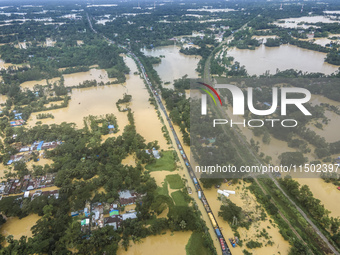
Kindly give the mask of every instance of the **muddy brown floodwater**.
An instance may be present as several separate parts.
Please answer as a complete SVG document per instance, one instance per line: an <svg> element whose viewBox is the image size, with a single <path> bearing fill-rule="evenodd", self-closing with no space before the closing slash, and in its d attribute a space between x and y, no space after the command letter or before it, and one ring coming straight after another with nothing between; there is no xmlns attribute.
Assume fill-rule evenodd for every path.
<svg viewBox="0 0 340 255"><path fill-rule="evenodd" d="M22 236L32 237L31 227L36 224L37 220L39 220L41 217L36 214L31 214L26 217L20 219L17 217L10 217L5 224L3 224L0 230L2 235L4 236L13 235L13 239L18 239Z"/></svg>
<svg viewBox="0 0 340 255"><path fill-rule="evenodd" d="M268 69L271 74L275 74L277 68L281 71L288 69L294 69L311 72L321 72L326 74L330 74L338 70L338 67L324 62L326 54L324 53L303 49L293 45L282 45L278 47L266 47L265 45L261 45L254 50L240 49L235 48L228 50L227 55L232 56L239 62L242 67L243 64L250 75L259 75L264 74Z"/></svg>
<svg viewBox="0 0 340 255"><path fill-rule="evenodd" d="M187 74L189 78L198 78L198 72L196 72L197 65L201 57L199 56L193 56L185 55L179 52L180 47L175 45L170 45L172 46L157 47L151 50L147 49L142 50L146 56L151 56L158 57L161 55L165 56L165 58L161 58L162 62L159 64L155 64L154 68L157 72L161 78L163 82L170 82L170 85L164 85L164 87L169 88L173 88L172 84L174 79L178 79L182 77Z"/></svg>
<svg viewBox="0 0 340 255"><path fill-rule="evenodd" d="M326 183L323 179L319 178L295 178L295 180L299 182L301 186L304 185L308 185L313 194L315 198L319 199L321 202L321 204L324 204L325 208L331 212L329 216L336 217L340 217L340 192L334 184L330 183Z"/></svg>
<svg viewBox="0 0 340 255"><path fill-rule="evenodd" d="M71 99L67 108L52 110L46 112L54 114L55 119L46 119L40 120L44 124L59 124L63 122L71 122L76 123L77 127L80 128L84 127L83 118L89 115L103 115L113 113L117 118L119 128L121 133L128 123L127 112L119 112L116 106L116 102L123 97L124 93L132 95L132 101L130 107L134 113L137 132L141 134L146 140L146 142L157 140L162 149L168 149L166 141L161 130L162 125L153 106L148 102L149 95L142 79L136 75L128 75L125 84L108 85L89 88L75 89L72 90ZM137 67L134 61L130 58L124 57L125 62L130 69L132 74L137 71ZM34 126L37 121L36 115L40 113L33 113L28 122L29 126ZM72 74L75 80L78 74L83 78L83 73ZM97 71L102 71L99 69L91 69Z"/></svg>
<svg viewBox="0 0 340 255"><path fill-rule="evenodd" d="M340 217L340 203L336 203L333 201L340 201L340 193L336 186L330 183L326 183L320 178L314 176L310 176L314 178L295 178L302 185L308 185L312 192L315 198L320 200L327 210L331 211L330 215L334 217ZM256 142L259 142L259 152L263 152L264 154L272 157L271 164L279 165L280 163L279 155L285 152L293 152L297 150L288 146L287 142L279 140L271 136L271 140L269 144L264 144L262 141L262 137L258 137L254 136L252 131L248 128L240 127L241 132L249 143L251 138ZM330 111L326 111L326 116L331 119L328 125L324 125L323 130L318 129L313 125L309 125L309 128L321 136L325 138L327 142L334 142L340 140L340 136L337 128L340 126L340 116ZM312 95L310 102L313 105L318 105L321 103L327 103L334 106L339 106L340 102L332 100L320 95ZM310 145L312 152L304 155L311 161L316 160L315 156L313 152L315 148ZM232 118L239 122L243 121L243 117L235 116ZM232 116L232 107L229 107L227 111L228 116Z"/></svg>
<svg viewBox="0 0 340 255"><path fill-rule="evenodd" d="M315 125L311 124L308 127L319 135L325 138L327 142L331 143L340 140L340 134L339 130L340 124L340 115L328 110L325 110L325 115L329 120L328 124L327 125L323 125L323 129L316 128ZM332 106L334 106L340 109L340 102L332 100L320 95L312 95L312 98L310 102L313 105L319 105L322 103L328 104Z"/></svg>
<svg viewBox="0 0 340 255"><path fill-rule="evenodd" d="M134 243L130 242L130 246L126 252L121 246L116 254L120 255L150 255L154 254L171 255L186 255L185 247L192 233L188 231L184 232L174 232L173 234L169 231L167 231L166 234L154 236L149 236L145 239L141 239L141 243Z"/></svg>
<svg viewBox="0 0 340 255"><path fill-rule="evenodd" d="M136 155L129 155L124 159L123 158L122 163L123 165L127 165L131 166L136 167L135 156Z"/></svg>
<svg viewBox="0 0 340 255"><path fill-rule="evenodd" d="M220 217L217 216L223 201L218 200L217 191L216 187L209 189L203 189L206 197L214 214L224 236L233 255L243 255L243 250L245 249L255 255L266 255L279 254L283 255L288 254L290 247L289 243L285 241L279 232L279 229L269 222L270 217L267 214L267 219L264 221L253 221L249 229L249 230L239 227L238 231L240 234L240 240L243 240L243 247L232 247L228 239L233 237L233 232L229 224ZM256 209L259 204L257 203L254 195L250 193L250 191L244 188L248 185L246 184L240 184L228 186L224 182L219 189L235 190L237 194L229 196L229 199L238 206L240 206L244 210L258 216L260 215L260 210ZM263 247L250 250L246 248L245 244L251 240L263 243ZM268 240L257 236L264 228L271 238ZM271 245L265 245L269 240L275 244Z"/></svg>
<svg viewBox="0 0 340 255"><path fill-rule="evenodd" d="M108 78L108 75L105 69L99 69L93 68L86 72L80 72L69 74L62 75L64 76L64 81L65 87L75 86L87 80L95 80L98 82L102 82L106 83L110 81L114 81L117 79L115 78ZM36 81L28 81L21 84L22 89L23 88L28 88L32 90L36 84L43 85L47 85L46 80L45 78L44 80ZM56 81L59 81L60 79L59 77L48 80L50 84Z"/></svg>
<svg viewBox="0 0 340 255"><path fill-rule="evenodd" d="M6 102L7 98L8 97L4 95L0 95L0 104L2 104ZM1 111L1 107L0 109Z"/></svg>

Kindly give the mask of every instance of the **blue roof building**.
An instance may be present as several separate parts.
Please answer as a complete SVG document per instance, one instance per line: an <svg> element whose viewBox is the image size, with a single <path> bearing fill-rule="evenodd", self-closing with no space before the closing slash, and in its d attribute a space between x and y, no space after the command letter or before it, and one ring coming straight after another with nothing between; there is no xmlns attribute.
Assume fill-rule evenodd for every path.
<svg viewBox="0 0 340 255"><path fill-rule="evenodd" d="M38 144L37 151L41 151L43 143L45 142L43 141L42 141Z"/></svg>

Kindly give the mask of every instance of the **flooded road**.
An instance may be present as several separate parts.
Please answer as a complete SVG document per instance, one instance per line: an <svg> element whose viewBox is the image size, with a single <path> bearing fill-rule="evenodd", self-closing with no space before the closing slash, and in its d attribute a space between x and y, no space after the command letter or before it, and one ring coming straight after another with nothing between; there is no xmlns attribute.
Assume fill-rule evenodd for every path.
<svg viewBox="0 0 340 255"><path fill-rule="evenodd" d="M304 72L321 72L326 74L330 74L338 70L338 67L324 62L326 54L324 53L303 49L293 45L282 45L278 47L267 47L262 45L254 50L241 49L243 50L234 48L227 51L227 56L233 56L238 63L239 61L241 66L244 65L249 75L259 75L263 74L268 70L271 74L275 74L277 69L281 71L288 69L302 70Z"/></svg>
<svg viewBox="0 0 340 255"><path fill-rule="evenodd" d="M130 241L130 246L126 252L121 246L118 250L117 255L149 255L153 254L172 255L186 255L185 247L192 233L188 231L184 232L176 232L172 233L168 231L164 235L150 236L146 237L148 238L141 239L141 243L134 243Z"/></svg>
<svg viewBox="0 0 340 255"><path fill-rule="evenodd" d="M201 57L192 55L194 56L185 55L179 52L180 47L175 45L170 45L172 46L157 47L151 50L147 49L143 49L142 52L147 56L151 56L158 57L161 55L165 56L165 58L161 58L162 62L159 64L155 64L154 68L157 72L161 78L163 82L170 82L170 85L164 85L165 88L173 88L172 84L174 79L178 79L182 77L187 74L189 78L198 78L198 72L196 72L197 65Z"/></svg>

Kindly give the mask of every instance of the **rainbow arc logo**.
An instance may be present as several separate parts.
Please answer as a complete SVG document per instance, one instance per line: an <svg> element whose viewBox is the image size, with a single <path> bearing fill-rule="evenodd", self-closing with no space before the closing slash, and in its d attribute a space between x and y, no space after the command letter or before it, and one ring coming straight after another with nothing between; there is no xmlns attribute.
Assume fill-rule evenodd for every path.
<svg viewBox="0 0 340 255"><path fill-rule="evenodd" d="M203 85L211 90L217 97L218 98L221 105L222 107L222 102L220 97L216 90L211 86L207 84L202 82L198 82L198 83ZM209 90L203 88L199 88L206 93L211 97L215 104L216 106L217 104L215 98Z"/></svg>

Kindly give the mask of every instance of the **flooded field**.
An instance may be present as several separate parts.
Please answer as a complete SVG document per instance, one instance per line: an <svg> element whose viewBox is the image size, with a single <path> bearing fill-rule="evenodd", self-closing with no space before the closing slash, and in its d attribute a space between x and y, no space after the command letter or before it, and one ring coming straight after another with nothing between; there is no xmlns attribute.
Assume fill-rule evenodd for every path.
<svg viewBox="0 0 340 255"><path fill-rule="evenodd" d="M72 89L71 99L67 108L52 110L47 112L54 115L55 119L46 119L40 120L45 124L50 124L54 123L59 124L63 122L72 122L76 124L78 128L83 127L83 118L89 115L103 115L112 113L117 117L119 129L122 131L128 123L126 112L119 112L116 106L116 102L123 97L124 93L132 95L132 101L130 107L134 113L137 132L141 134L146 140L146 142L157 140L162 149L167 149L166 141L161 130L162 125L158 119L157 114L153 106L148 102L149 96L142 79L138 76L134 75L128 75L126 83L89 88L77 89ZM132 73L138 70L135 63L131 58L124 58ZM33 113L27 124L33 126L37 122L36 115L40 113ZM80 73L80 78L77 78L76 74L72 74L73 78L78 81L83 78L82 73ZM97 71L97 69L91 69ZM65 76L66 83L66 75Z"/></svg>
<svg viewBox="0 0 340 255"><path fill-rule="evenodd" d="M130 246L126 252L121 246L116 254L120 255L138 255L155 254L156 251L163 255L186 255L185 247L192 233L188 231L184 232L176 232L172 233L168 230L167 233L163 235L152 236L148 236L147 238L141 240L141 243L134 243L130 242Z"/></svg>
<svg viewBox="0 0 340 255"><path fill-rule="evenodd" d="M284 21L284 23L282 23L274 22L275 25L286 28L298 28L296 27L303 28L307 28L311 25L304 25L301 23L316 23L320 22L325 23L333 23L340 22L330 19L329 17L321 16L307 16L303 17L295 18L290 18L278 20L279 21Z"/></svg>
<svg viewBox="0 0 340 255"><path fill-rule="evenodd" d="M218 223L224 236L227 240L228 244L231 250L232 254L239 255L243 255L242 251L246 248L245 244L251 240L261 242L263 243L263 247L250 250L246 249L253 254L264 255L280 254L283 255L288 254L290 247L289 243L285 241L279 232L279 229L269 222L269 215L265 221L254 221L248 230L239 226L238 231L240 234L240 240L243 240L243 247L232 248L228 239L234 236L229 224L220 217L215 217ZM229 198L235 204L256 217L260 214L260 210L255 208L259 205L256 201L255 196L245 189L246 185L245 183L228 186L224 182L219 189L236 190L236 195L230 195ZM217 188L213 188L209 189L203 189L214 215L217 215L223 202L217 199ZM267 231L270 237L268 240L257 236L264 228ZM274 244L265 246L265 244L270 240Z"/></svg>
<svg viewBox="0 0 340 255"><path fill-rule="evenodd" d="M340 122L340 116L337 114L331 111L325 110L325 115L329 120L329 121L327 125L323 125L323 129L316 128L314 124L311 124L307 126L312 130L316 132L316 134L322 136L320 137L324 137L327 142L331 143L340 140L340 134L339 130Z"/></svg>
<svg viewBox="0 0 340 255"><path fill-rule="evenodd" d="M32 237L31 227L36 224L37 220L41 219L39 218L41 217L36 214L31 214L24 218L20 219L17 217L12 217L8 218L7 222L3 225L2 226L0 230L2 235L4 236L13 235L13 239L18 239L22 236Z"/></svg>
<svg viewBox="0 0 340 255"><path fill-rule="evenodd" d="M67 74L63 75L64 77L64 81L65 87L76 86L83 82L87 80L95 80L98 82L102 82L106 83L110 81L114 81L117 79L115 78L108 78L108 75L105 69L97 69L93 68L86 72L80 72L71 74ZM35 84L43 85L47 85L47 83L45 79L44 80L36 81L28 81L21 84L21 87L24 88L33 89ZM57 77L50 80L49 79L49 83L52 83L61 79Z"/></svg>
<svg viewBox="0 0 340 255"><path fill-rule="evenodd" d="M39 80L27 81L20 84L21 88L26 89L26 88L32 90L33 90L34 86L37 85L43 85L43 86L47 85L47 81L46 79L42 79L44 80ZM60 79L59 77L55 77L57 78L49 79L48 81L51 85L52 84L55 82L59 81Z"/></svg>
<svg viewBox="0 0 340 255"><path fill-rule="evenodd" d="M331 111L325 110L325 115L329 120L329 121L327 125L323 125L323 129L316 128L312 123L308 127L319 135L325 138L327 142L334 142L340 140L340 132L338 132L338 129L340 125L340 115L337 114ZM339 108L340 110L340 102L339 102L332 100L320 95L312 95L312 98L310 102L313 105L319 105L322 103L328 104Z"/></svg>
<svg viewBox="0 0 340 255"><path fill-rule="evenodd" d="M304 185L308 185L314 196L316 198L320 200L327 210L331 211L330 216L335 217L340 217L340 203L337 201L340 201L340 192L334 184L330 183L326 183L323 179L319 178L296 178L295 180L299 182L301 186Z"/></svg>
<svg viewBox="0 0 340 255"><path fill-rule="evenodd" d="M32 114L28 122L28 126L34 126L37 121L42 121L43 124L59 124L63 122L75 123L80 128L84 127L83 118L89 115L104 115L110 113L114 113L118 119L118 124L120 129L123 130L124 126L128 123L126 113L119 112L115 104L119 98L122 98L127 89L121 85L110 85L107 86L91 88L75 89L72 90L71 99L67 108L63 108L45 112L50 113L54 115L55 119L44 119L40 120L36 119L37 113Z"/></svg>
<svg viewBox="0 0 340 255"><path fill-rule="evenodd" d="M172 84L174 79L178 79L182 77L187 74L189 78L198 78L198 72L196 72L197 65L201 57L199 56L193 56L185 55L179 52L180 47L175 45L170 46L158 47L151 50L146 49L142 50L145 55L150 56L158 57L161 55L165 56L165 58L161 58L162 62L159 64L154 65L154 69L157 71L163 82L170 82L170 85L163 85L167 88L173 88Z"/></svg>
<svg viewBox="0 0 340 255"><path fill-rule="evenodd" d="M0 94L0 104L2 104L6 102L7 98L7 96L3 95Z"/></svg>
<svg viewBox="0 0 340 255"><path fill-rule="evenodd" d="M280 162L279 155L285 152L292 152L296 151L296 149L288 147L287 142L280 140L277 139L272 136L269 144L264 144L262 141L262 136L258 137L254 136L253 132L250 128L241 126L238 127L239 132L243 135L247 142L250 143L251 138L252 139L256 142L255 143L259 142L259 152L263 152L266 156L270 156L272 159L271 163L276 165L280 164ZM236 122L243 122L244 118L241 116L234 116L232 114L233 110L231 106L227 108L226 112L228 116L233 116L233 119Z"/></svg>
<svg viewBox="0 0 340 255"><path fill-rule="evenodd" d="M315 198L319 199L324 206L331 212L330 216L337 217L340 215L340 205L333 201L339 201L340 197L340 192L336 189L337 187L330 183L326 183L320 178L315 177L313 178L295 178L302 185L308 185L312 192ZM296 151L296 149L288 147L287 142L276 139L272 137L269 145L262 142L262 137L258 137L254 136L252 131L248 128L239 127L249 144L250 139L254 139L255 142L259 142L259 151L273 158L272 159L271 164L279 165L280 163L279 155L284 152L291 152ZM334 142L340 140L340 136L337 128L340 126L340 116L330 111L326 111L326 115L330 120L328 125L324 125L323 131L312 125L308 126L318 134L326 139L327 142ZM340 106L340 103L336 101L328 99L326 97L318 95L312 95L312 99L310 101L312 105L318 105L321 103L327 103L331 105ZM313 152L315 148L310 146L312 152L304 155L311 161L316 159ZM235 121L241 122L243 117L234 116ZM227 111L228 115L231 116L232 110L231 106Z"/></svg>
<svg viewBox="0 0 340 255"><path fill-rule="evenodd" d="M278 47L267 47L263 45L254 50L242 50L234 48L228 51L227 56L233 56L242 66L243 64L250 75L260 75L268 71L272 74L275 74L277 69L281 71L288 69L292 69L301 70L305 72L321 72L326 74L330 74L336 71L339 67L323 62L327 54L305 49L304 49L291 45L282 45Z"/></svg>
<svg viewBox="0 0 340 255"><path fill-rule="evenodd" d="M7 69L9 67L15 67L13 68L23 66L22 64L17 64L7 63L6 64L4 60L0 59L0 70L3 69Z"/></svg>

